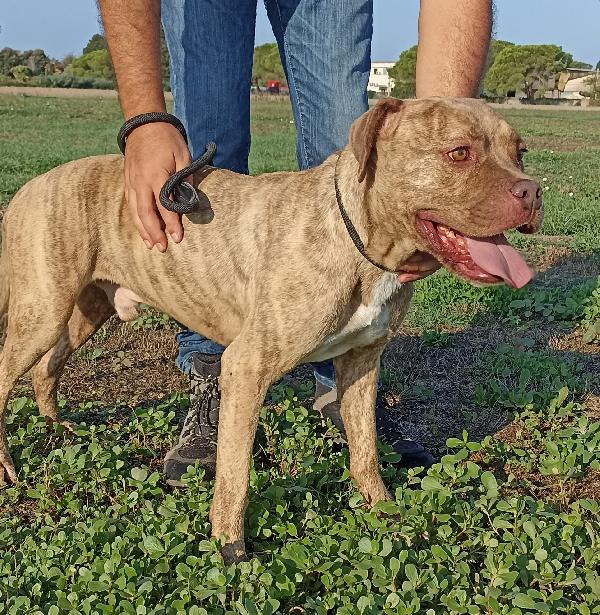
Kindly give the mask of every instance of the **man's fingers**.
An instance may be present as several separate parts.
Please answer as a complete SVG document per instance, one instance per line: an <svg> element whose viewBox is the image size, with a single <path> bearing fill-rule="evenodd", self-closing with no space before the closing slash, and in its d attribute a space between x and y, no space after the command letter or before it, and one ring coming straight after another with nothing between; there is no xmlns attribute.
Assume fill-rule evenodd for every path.
<svg viewBox="0 0 600 615"><path fill-rule="evenodd" d="M135 191L128 188L126 192L126 197L128 208L135 226L138 232L148 249L152 249L153 245L154 245L144 227L137 213L137 201Z"/></svg>
<svg viewBox="0 0 600 615"><path fill-rule="evenodd" d="M136 192L137 204L137 212L143 226L152 243L162 252L166 251L167 247L167 238L163 229L163 225L158 213L154 195L152 188L148 188L142 192Z"/></svg>
<svg viewBox="0 0 600 615"><path fill-rule="evenodd" d="M167 123L154 123L139 127L128 136L125 163L125 178L129 200L133 203L130 209L135 226L150 249L155 244L161 252L166 252L169 234L175 242L181 241L183 237L183 227L179 215L160 206L159 196L163 183L176 171L188 166L191 162L191 156L184 139L177 129Z"/></svg>
<svg viewBox="0 0 600 615"><path fill-rule="evenodd" d="M180 215L175 212L169 211L159 204L158 207L160 215L164 222L166 231L177 244L183 239L183 227Z"/></svg>

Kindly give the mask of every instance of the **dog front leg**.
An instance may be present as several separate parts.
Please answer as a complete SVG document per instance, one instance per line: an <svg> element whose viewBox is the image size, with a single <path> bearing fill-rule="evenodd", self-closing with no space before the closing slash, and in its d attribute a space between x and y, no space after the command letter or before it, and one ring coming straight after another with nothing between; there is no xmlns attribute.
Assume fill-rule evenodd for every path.
<svg viewBox="0 0 600 615"><path fill-rule="evenodd" d="M216 473L214 491L210 512L213 536L227 540L221 551L226 564L243 560L246 556L244 542L244 518L248 497L249 469L253 445L259 414L268 386L280 373L274 373L272 362L256 351L260 344L242 343L238 338L227 349L222 358L220 379L221 399L219 418Z"/></svg>
<svg viewBox="0 0 600 615"><path fill-rule="evenodd" d="M346 433L350 456L350 471L361 494L370 505L391 498L381 478L378 458L375 413L375 405L381 353L383 349L382 343L364 348L355 348L338 357L334 361L338 393L341 403L341 413Z"/></svg>

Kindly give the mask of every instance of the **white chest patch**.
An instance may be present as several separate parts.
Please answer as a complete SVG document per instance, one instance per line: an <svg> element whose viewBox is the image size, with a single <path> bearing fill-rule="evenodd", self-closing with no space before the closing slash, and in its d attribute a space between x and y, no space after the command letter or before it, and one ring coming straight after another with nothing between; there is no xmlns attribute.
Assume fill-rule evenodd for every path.
<svg viewBox="0 0 600 615"><path fill-rule="evenodd" d="M368 305L360 304L344 327L326 338L309 356L305 361L323 361L343 354L352 348L366 346L387 335L389 328L389 308L387 304L390 298L401 286L395 273L384 273L374 285L371 301Z"/></svg>

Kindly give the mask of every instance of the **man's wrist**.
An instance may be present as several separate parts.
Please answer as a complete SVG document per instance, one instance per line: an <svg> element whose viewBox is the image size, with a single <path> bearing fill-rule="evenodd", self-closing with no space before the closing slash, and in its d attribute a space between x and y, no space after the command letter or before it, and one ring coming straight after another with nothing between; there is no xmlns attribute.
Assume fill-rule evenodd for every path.
<svg viewBox="0 0 600 615"><path fill-rule="evenodd" d="M160 91L154 91L158 88L153 87L149 88L147 84L143 87L142 84L128 84L128 87L119 87L119 100L123 115L126 121L133 117L147 113L163 113L167 112L166 104L164 94L161 87ZM138 94L141 91L145 92L143 98Z"/></svg>
<svg viewBox="0 0 600 615"><path fill-rule="evenodd" d="M125 105L121 104L124 120L128 122L131 118L148 113L167 113L166 104L150 104L146 103L131 105Z"/></svg>
<svg viewBox="0 0 600 615"><path fill-rule="evenodd" d="M120 151L125 154L126 143L129 136L135 130L148 125L156 123L164 123L169 124L177 129L187 144L187 136L185 128L181 121L175 116L171 114L163 112L152 112L137 115L125 121L118 133L117 140Z"/></svg>

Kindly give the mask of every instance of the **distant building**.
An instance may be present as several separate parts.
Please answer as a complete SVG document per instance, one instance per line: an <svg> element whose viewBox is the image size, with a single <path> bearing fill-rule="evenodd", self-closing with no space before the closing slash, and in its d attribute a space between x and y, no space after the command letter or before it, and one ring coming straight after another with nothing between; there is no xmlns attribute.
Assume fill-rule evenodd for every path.
<svg viewBox="0 0 600 615"><path fill-rule="evenodd" d="M367 90L379 94L386 95L390 95L394 85L394 81L389 74L389 70L396 64L394 62L377 61L379 62L372 62Z"/></svg>
<svg viewBox="0 0 600 615"><path fill-rule="evenodd" d="M564 101L565 104L573 104L573 101L584 101L588 98L595 85L594 81L600 80L600 72L594 69L576 68L567 68L558 75L558 79L553 76L547 79L540 79L533 89L538 91L542 90L541 96L546 99L553 99L559 101ZM517 99L525 98L526 93L518 89L516 92L507 94L509 98L514 96Z"/></svg>
<svg viewBox="0 0 600 615"><path fill-rule="evenodd" d="M591 68L567 67L563 72L567 73L570 79L577 78L590 75L596 72L595 68Z"/></svg>
<svg viewBox="0 0 600 615"><path fill-rule="evenodd" d="M593 69L568 68L560 75L558 85L559 97L562 99L577 100L581 100L585 98L584 93L590 93L593 88L594 77L598 81L599 72Z"/></svg>

